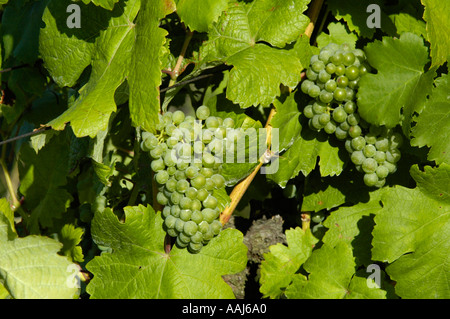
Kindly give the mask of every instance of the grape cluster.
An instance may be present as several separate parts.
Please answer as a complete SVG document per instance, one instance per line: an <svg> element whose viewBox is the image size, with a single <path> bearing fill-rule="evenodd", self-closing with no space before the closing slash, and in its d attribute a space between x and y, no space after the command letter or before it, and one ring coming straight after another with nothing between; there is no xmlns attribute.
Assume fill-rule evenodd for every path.
<svg viewBox="0 0 450 319"><path fill-rule="evenodd" d="M347 44L339 45L332 43L320 49L320 53L311 57L310 66L306 72L306 79L301 83L301 91L314 99L302 111L308 119L308 124L311 129L317 131L323 130L328 134L333 134L340 140L345 141L345 148L349 152L351 160L356 166L357 170L364 173L364 183L368 186L382 187L385 183L387 175L396 172L396 164L401 157L399 149L402 142L402 136L391 129L368 124L364 119L360 118L355 100L360 77L369 72L370 67L367 63L364 51L357 49L352 50Z"/></svg>
<svg viewBox="0 0 450 319"><path fill-rule="evenodd" d="M141 150L148 152L152 159L151 166L158 189L156 201L164 207L162 213L166 232L171 236L176 238L176 245L181 248L187 247L190 252L196 253L222 230L222 225L219 220L220 210L219 200L214 195L214 190L225 188L225 179L219 172L223 157L226 141L227 129L234 128L234 120L230 118L223 119L218 117L210 116L210 109L206 106L200 106L196 111L196 119L192 116L187 116L181 111L167 112L160 116L160 123L156 126L157 135L147 132L142 133Z"/></svg>

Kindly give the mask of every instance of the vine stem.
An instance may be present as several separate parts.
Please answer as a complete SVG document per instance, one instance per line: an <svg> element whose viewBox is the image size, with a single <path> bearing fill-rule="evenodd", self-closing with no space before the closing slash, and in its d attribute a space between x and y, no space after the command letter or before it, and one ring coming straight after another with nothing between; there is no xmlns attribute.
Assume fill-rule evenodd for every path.
<svg viewBox="0 0 450 319"><path fill-rule="evenodd" d="M188 46L193 35L193 32L189 30L186 31L186 36L183 44L182 49L178 58L174 69L170 72L167 72L171 75L171 79L169 83L169 87L174 85L178 77L181 73L180 74L180 69L186 53L187 49Z"/></svg>
<svg viewBox="0 0 450 319"><path fill-rule="evenodd" d="M230 205L226 207L220 216L220 220L223 225L227 223L239 202L253 180L257 173L260 169L264 163L261 159L259 163L255 168L250 175L249 175L235 186L230 194L231 201ZM309 8L308 15L310 19L310 23L305 30L304 34L310 38L313 32L315 24L317 20L323 4L323 0L314 0ZM271 139L271 131L272 127L270 123L276 113L276 109L272 107L267 120L265 127L267 130L267 138L266 142L270 151ZM309 229L309 222L307 226Z"/></svg>
<svg viewBox="0 0 450 319"><path fill-rule="evenodd" d="M20 201L17 198L11 179L9 172L3 158L0 159L0 164L2 168L5 178L9 194L10 194L12 202L13 202L12 205L14 208L15 211L20 205Z"/></svg>

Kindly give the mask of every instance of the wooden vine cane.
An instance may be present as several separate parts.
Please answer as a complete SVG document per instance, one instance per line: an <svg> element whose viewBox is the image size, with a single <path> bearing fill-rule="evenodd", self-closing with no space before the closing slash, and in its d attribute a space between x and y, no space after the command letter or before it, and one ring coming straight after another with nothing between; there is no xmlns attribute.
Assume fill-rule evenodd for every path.
<svg viewBox="0 0 450 319"><path fill-rule="evenodd" d="M223 225L227 223L239 202L260 169L265 162L262 158L258 164L249 176L248 176L236 185L233 189L230 195L231 202L229 206L226 207L220 216L220 220ZM310 19L310 22L306 29L304 33L306 36L311 37L316 22L323 4L323 0L317 0L312 2L311 6L309 7L309 11L308 15ZM268 150L270 153L271 137L271 131L272 127L270 123L276 113L276 109L273 107L268 117L265 127L267 131L267 137L266 141L268 146Z"/></svg>

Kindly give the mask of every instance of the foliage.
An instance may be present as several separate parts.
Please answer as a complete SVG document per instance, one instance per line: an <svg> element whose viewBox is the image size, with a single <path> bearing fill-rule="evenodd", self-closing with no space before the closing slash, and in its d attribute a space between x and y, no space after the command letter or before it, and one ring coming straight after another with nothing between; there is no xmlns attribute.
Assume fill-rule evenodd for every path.
<svg viewBox="0 0 450 319"><path fill-rule="evenodd" d="M0 1L1 23L1 43L0 166L0 296L4 298L234 298L237 294L227 277L247 274L246 286L256 283L256 291L247 288L245 298L332 299L352 298L383 299L408 298L449 299L450 213L450 116L448 66L450 48L449 27L450 8L448 2L435 0L397 1L395 5L379 0L320 1L314 0L154 0L11 0ZM202 105L207 105L213 118L232 119L246 161L223 163L218 170L227 188L213 192L218 199L224 229L196 254L179 246L165 233L163 206L156 200L159 188L148 149L141 146L148 135L162 132L161 114L180 110L193 119ZM315 98L301 87L311 76L312 61L333 45L363 53L368 68L355 85L355 95L347 100L355 102L362 125L384 128L404 141L397 145L401 154L382 187L367 187L343 139L311 127L307 108ZM286 242L267 245L255 275L250 271L249 250L243 237L254 220L281 215ZM367 5L379 4L380 28L369 28ZM234 159L239 148L227 149L225 153ZM80 29L67 23L81 18ZM334 111L334 99L322 113Z"/></svg>

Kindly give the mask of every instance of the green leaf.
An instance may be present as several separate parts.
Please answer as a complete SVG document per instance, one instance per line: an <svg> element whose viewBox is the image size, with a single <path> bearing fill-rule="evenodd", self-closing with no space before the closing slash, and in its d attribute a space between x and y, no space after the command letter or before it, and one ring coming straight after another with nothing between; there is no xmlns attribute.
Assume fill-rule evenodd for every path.
<svg viewBox="0 0 450 319"><path fill-rule="evenodd" d="M428 160L434 161L438 164L443 163L450 163L450 102L448 98L448 92L450 92L450 85L447 74L444 74L435 80L435 85L429 98L425 103L424 107L420 114L415 118L416 124L411 131L412 138L411 145L420 147L427 146L431 148L428 154Z"/></svg>
<svg viewBox="0 0 450 319"><path fill-rule="evenodd" d="M427 23L426 28L428 38L431 44L431 52L432 62L431 67L441 65L448 59L448 55L450 51L450 28L448 22L450 18L450 5L447 1L431 0L420 0L425 7L423 18Z"/></svg>
<svg viewBox="0 0 450 319"><path fill-rule="evenodd" d="M347 31L345 25L338 22L336 23L330 23L327 28L330 34L322 33L317 37L317 43L319 48L322 48L331 43L342 44L347 44L354 49L357 40L357 36L353 33Z"/></svg>
<svg viewBox="0 0 450 319"><path fill-rule="evenodd" d="M411 189L400 186L395 187L390 191L385 193L382 198L383 208L375 217L375 225L373 233L372 250L373 259L391 263L386 269L391 278L396 281L395 291L402 298L449 298L448 274L450 270L448 260L450 253L450 207L448 199L448 183L440 183L443 179L448 179L450 172L450 166L444 165L433 169L429 168L422 173L414 166L411 171L416 179L418 187ZM424 192L424 188L429 190Z"/></svg>
<svg viewBox="0 0 450 319"><path fill-rule="evenodd" d="M410 32L423 37L427 39L426 29L426 25L424 21L418 19L407 13L401 12L397 14L393 14L389 16L393 22L397 30L398 35L404 32Z"/></svg>
<svg viewBox="0 0 450 319"><path fill-rule="evenodd" d="M176 4L177 9L177 13L181 20L183 22L188 26L190 30L194 31L203 32L207 32L212 23L217 21L222 12L226 10L228 6L228 0L178 0Z"/></svg>
<svg viewBox="0 0 450 319"><path fill-rule="evenodd" d="M91 64L92 68L88 82L80 90L80 95L66 112L47 124L58 130L62 130L69 121L77 137L87 136L95 137L98 131L106 129L111 113L116 110L114 95L116 90L122 83L127 75L131 53L135 38L135 30L133 21L139 9L139 0L127 0L122 7L116 6L112 12L102 10L103 14L98 17L89 15L87 20L91 19L90 23L106 23L100 31L98 27L87 32L91 33L98 32L96 37L83 38L84 46L92 50L91 55L82 59L83 66ZM49 7L44 14L46 21L56 20L65 8L61 1L54 13ZM50 55L59 57L67 53L65 44L71 42L71 38L59 36L58 51ZM65 59L60 59L57 69L65 68L69 66L64 63ZM54 25L50 27L53 33L63 33L58 30L53 30L58 27ZM43 46L55 46L53 41L40 45ZM82 28L78 30L84 30L89 28ZM80 34L85 37L85 33ZM78 75L74 75L72 80Z"/></svg>
<svg viewBox="0 0 450 319"><path fill-rule="evenodd" d="M297 85L300 79L300 73L303 68L294 51L278 49L296 40L306 27L310 19L303 15L309 1L303 0L287 0L279 2L272 0L257 0L247 4L240 2L230 2L228 10L220 16L218 22L214 23L209 33L209 39L202 47L200 53L202 64L217 61L233 65L227 89L227 97L235 103L239 103L242 108L260 105L266 106L274 101L275 97L280 95L280 84L293 88ZM283 15L289 15L291 23L284 23L284 19L279 18ZM264 41L276 47L270 47L257 41Z"/></svg>
<svg viewBox="0 0 450 319"><path fill-rule="evenodd" d="M0 281L4 286L12 297L18 299L42 299L46 298L55 299L76 298L79 294L79 289L69 280L74 277L71 275L71 269L76 266L65 257L57 255L62 246L58 241L42 236L28 236L24 238L16 238L10 241L0 233ZM0 217L0 229L3 229L5 225L4 221Z"/></svg>
<svg viewBox="0 0 450 319"><path fill-rule="evenodd" d="M286 238L288 246L279 243L270 247L270 252L264 254L264 259L261 264L260 290L264 297L278 298L282 295L283 291L291 282L294 275L311 254L313 247L319 241L312 235L310 230L305 231L298 227L294 229L286 230Z"/></svg>
<svg viewBox="0 0 450 319"><path fill-rule="evenodd" d="M299 118L300 114L301 114L298 108L298 105L294 97L294 94L291 94L282 102L278 100L274 101L274 105L276 109L276 113L271 122L271 127L279 130L278 134L279 138L279 145L278 149L280 152L289 148L300 135L301 131L301 126Z"/></svg>
<svg viewBox="0 0 450 319"><path fill-rule="evenodd" d="M339 155L340 147L332 140L330 140L325 132L321 132L317 133L307 129L301 132L301 136L296 140L288 150L280 155L279 162L279 168L276 173L268 175L268 178L276 182L279 186L284 188L289 180L296 177L301 171L305 177L316 167L317 157L321 158L318 162L321 176L329 176L340 175L343 169L344 162Z"/></svg>
<svg viewBox="0 0 450 319"><path fill-rule="evenodd" d="M322 224L328 229L321 241L333 247L342 241L352 245L353 249L353 254L358 265L363 264L367 265L371 263L371 253L370 255L372 237L371 233L374 225L373 218L382 208L380 201L382 196L386 190L382 189L370 193L370 197L369 201L359 203L350 207L342 207L332 212Z"/></svg>
<svg viewBox="0 0 450 319"><path fill-rule="evenodd" d="M17 237L17 234L15 229L14 216L14 211L12 210L8 201L6 198L1 198L0 201L0 240L7 240L7 239L11 240Z"/></svg>
<svg viewBox="0 0 450 319"><path fill-rule="evenodd" d="M39 233L39 227L52 227L55 219L61 218L73 198L64 187L67 183L68 167L68 158L69 146L66 138L66 134L61 133L57 136L53 137L49 144L40 150L38 155L27 143L23 145L20 153L19 162L19 173L21 182L19 190L25 196L24 208L32 212L27 226L32 233Z"/></svg>
<svg viewBox="0 0 450 319"><path fill-rule="evenodd" d="M106 9L111 10L114 8L115 3L119 2L119 0L80 0L85 4L93 3L97 6L100 6ZM79 0L72 0L75 1L81 1Z"/></svg>
<svg viewBox="0 0 450 319"><path fill-rule="evenodd" d="M362 118L373 124L394 127L402 121L401 109L407 124L404 129L405 134L409 134L409 123L414 112L421 107L431 89L434 69L425 73L423 69L428 60L428 53L421 37L411 33L402 33L399 39L384 37L382 42L376 41L367 45L365 49L368 61L377 70L377 74L367 74L361 77L359 90L357 94L359 111Z"/></svg>
<svg viewBox="0 0 450 319"><path fill-rule="evenodd" d="M155 125L159 123L158 115L160 108L159 91L159 87L161 83L162 70L161 57L168 32L159 27L160 20L174 9L171 1L158 0L149 2L147 1L142 2L138 18L136 24L136 37L135 44L131 60L131 67L128 80L130 91L129 104L131 117L135 126L140 126L145 130L151 132L155 132Z"/></svg>
<svg viewBox="0 0 450 319"><path fill-rule="evenodd" d="M234 298L232 290L222 279L222 275L239 272L245 268L247 260L246 255L247 249L243 242L243 236L239 231L232 229L227 229L223 231L206 245L198 254L191 254L185 249L180 249L174 246L168 254L164 249L164 241L165 233L162 226L163 221L159 213L155 213L151 207L138 206L125 208L125 222L120 222L110 209L106 209L102 212L96 214L92 222L92 236L97 244L112 248L113 253L105 253L96 257L87 264L87 269L95 275L86 289L92 298L160 298L164 299L205 298Z"/></svg>
<svg viewBox="0 0 450 319"><path fill-rule="evenodd" d="M61 249L60 253L68 257L75 262L83 262L84 260L82 249L79 245L81 241L84 231L82 228L77 228L72 224L65 224L62 228L58 235L59 240L63 245L62 249Z"/></svg>
<svg viewBox="0 0 450 319"><path fill-rule="evenodd" d="M292 299L331 299L362 298L364 297L372 299L377 298L385 298L385 291L378 288L368 289L365 278L354 276L355 272L355 264L351 247L344 242L340 242L334 247L325 244L319 249L314 251L310 257L303 266L305 270L309 273L308 278L301 274L297 274L292 284L286 290L286 297Z"/></svg>

